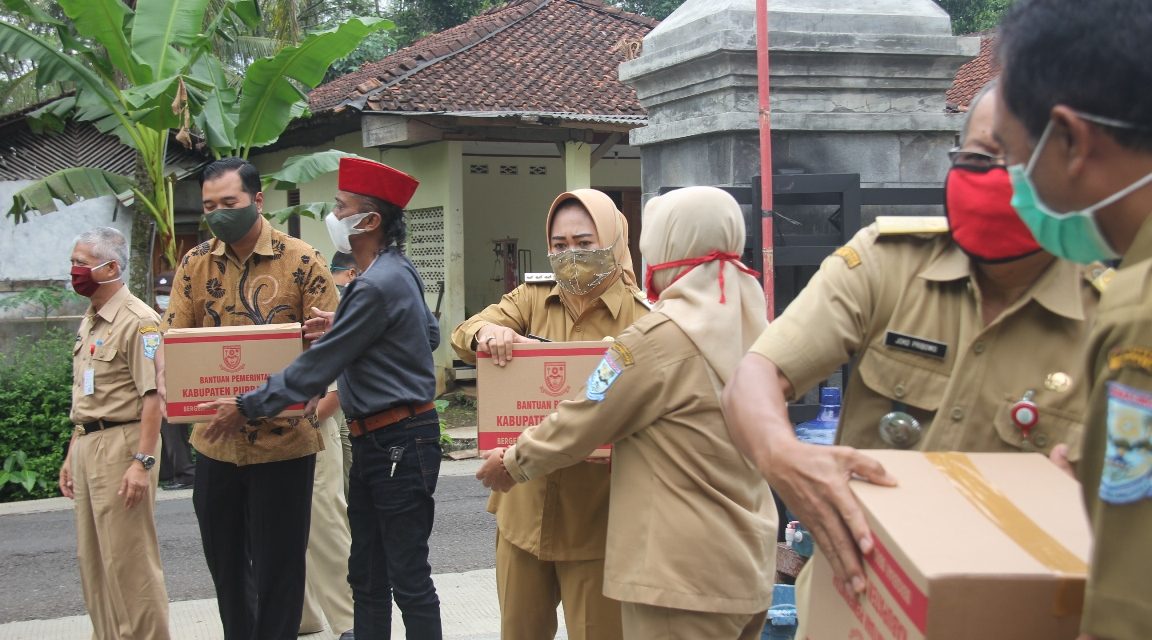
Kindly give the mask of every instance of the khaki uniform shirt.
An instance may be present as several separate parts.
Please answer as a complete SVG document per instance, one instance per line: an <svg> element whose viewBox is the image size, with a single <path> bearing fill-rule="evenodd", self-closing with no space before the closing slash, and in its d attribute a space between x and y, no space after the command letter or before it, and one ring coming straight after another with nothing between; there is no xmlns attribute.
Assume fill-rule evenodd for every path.
<svg viewBox="0 0 1152 640"><path fill-rule="evenodd" d="M810 389L844 363L854 360L844 397L837 442L859 448L888 448L878 429L880 418L897 408L917 417L924 431L915 449L932 451L1001 452L1051 449L1056 443L1067 442L1075 455L1078 450L1088 389L1083 355L1098 299L1093 270L1063 261L1054 262L1025 294L987 327L983 323L972 261L945 235L880 235L875 225L863 229L846 245L827 258L816 275L786 311L766 329L751 351L770 359L790 381L796 395ZM1010 410L1030 391L1040 416L1027 442L1011 418Z"/></svg>
<svg viewBox="0 0 1152 640"><path fill-rule="evenodd" d="M265 224L252 254L242 264L224 242L214 239L200 244L185 255L175 273L172 294L161 329L253 325L304 322L311 314L310 307L332 312L339 301L327 264L313 247ZM243 465L300 458L323 449L323 442L314 415L304 417L263 419L244 427L241 434L210 443L201 437L203 425L195 425L190 441L197 450L215 460ZM165 361L168 369L181 366L179 362Z"/></svg>
<svg viewBox="0 0 1152 640"><path fill-rule="evenodd" d="M506 540L545 561L589 560L603 558L607 528L610 469L606 464L581 463L517 487L507 494L493 493L488 504L488 511L496 514L499 532ZM649 311L641 293L621 280L611 287L578 318L573 318L561 300L558 285L524 284L504 296L501 300L463 323L452 334L452 346L464 361L474 362L473 340L482 325L492 323L508 327L522 335L529 333L555 341L599 340L608 336L614 337Z"/></svg>
<svg viewBox="0 0 1152 640"><path fill-rule="evenodd" d="M144 395L157 389L154 360L156 351L160 344L159 317L153 309L130 293L126 286L117 291L97 312L89 307L80 325L73 348L73 376L71 421L77 425L102 419L113 422L135 422L141 419ZM86 379L89 375L91 380L86 393Z"/></svg>
<svg viewBox="0 0 1152 640"><path fill-rule="evenodd" d="M1152 535L1152 440L1152 222L1145 222L1101 301L1098 320L1089 345L1089 367L1093 376L1080 472L1086 506L1094 528L1095 542L1082 620L1082 631L1106 640L1144 640L1152 637L1152 555L1147 548Z"/></svg>
<svg viewBox="0 0 1152 640"><path fill-rule="evenodd" d="M509 473L519 482L537 478L586 455L603 442L614 442L608 539L604 573L604 595L617 600L694 611L739 614L759 613L769 607L774 577L777 515L767 484L731 441L712 380L713 374L702 354L688 336L662 313L652 313L621 333L587 386L585 399L565 402L539 426L526 431L504 458Z"/></svg>

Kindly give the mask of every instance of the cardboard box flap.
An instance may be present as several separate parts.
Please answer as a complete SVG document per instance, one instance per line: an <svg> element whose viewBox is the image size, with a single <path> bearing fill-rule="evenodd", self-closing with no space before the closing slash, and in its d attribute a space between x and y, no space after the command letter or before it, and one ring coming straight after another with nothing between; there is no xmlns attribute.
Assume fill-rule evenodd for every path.
<svg viewBox="0 0 1152 640"><path fill-rule="evenodd" d="M916 574L908 577L922 589L930 579L959 575L1084 576L1092 537L1085 518L1068 516L1068 504L1079 504L1079 485L1040 454L928 454L904 451L868 451L900 482L898 491L858 481L852 483L853 490L869 512L870 526L882 529L902 557L896 560ZM965 482L975 486L974 490L965 489Z"/></svg>
<svg viewBox="0 0 1152 640"><path fill-rule="evenodd" d="M220 337L229 336L240 336L246 340L268 339L267 336L273 336L277 338L290 337L283 334L294 333L302 337L302 326L298 323L279 323L281 324L185 328L178 328L170 329L164 334L166 341L177 343L191 342L190 338L202 336Z"/></svg>

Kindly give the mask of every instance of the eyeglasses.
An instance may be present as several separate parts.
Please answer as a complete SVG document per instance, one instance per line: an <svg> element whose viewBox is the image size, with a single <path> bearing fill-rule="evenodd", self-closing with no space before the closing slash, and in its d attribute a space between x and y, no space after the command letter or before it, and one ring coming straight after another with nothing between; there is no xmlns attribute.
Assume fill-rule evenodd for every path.
<svg viewBox="0 0 1152 640"><path fill-rule="evenodd" d="M1006 165L1005 156L994 156L978 151L963 150L959 148L955 148L947 152L952 166L962 166L985 169L983 168L1002 167Z"/></svg>

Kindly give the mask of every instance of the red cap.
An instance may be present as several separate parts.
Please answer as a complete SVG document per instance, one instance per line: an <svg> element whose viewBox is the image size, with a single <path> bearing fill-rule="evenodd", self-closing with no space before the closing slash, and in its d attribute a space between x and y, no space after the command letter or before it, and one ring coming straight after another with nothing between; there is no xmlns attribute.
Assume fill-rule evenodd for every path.
<svg viewBox="0 0 1152 640"><path fill-rule="evenodd" d="M339 161L338 190L374 197L403 208L408 204L419 184L417 180L405 173L383 164L360 158L345 157Z"/></svg>

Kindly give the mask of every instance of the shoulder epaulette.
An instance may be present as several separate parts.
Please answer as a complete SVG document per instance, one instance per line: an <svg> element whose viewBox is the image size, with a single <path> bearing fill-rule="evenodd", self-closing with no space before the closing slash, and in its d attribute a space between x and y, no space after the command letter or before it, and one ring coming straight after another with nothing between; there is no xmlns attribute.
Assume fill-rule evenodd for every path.
<svg viewBox="0 0 1152 640"><path fill-rule="evenodd" d="M946 216L877 216L875 225L880 236L891 235L939 234L949 232L949 226Z"/></svg>
<svg viewBox="0 0 1152 640"><path fill-rule="evenodd" d="M1105 291L1117 272L1112 268L1100 262L1094 262L1088 265L1084 273L1085 279L1095 288L1101 293Z"/></svg>
<svg viewBox="0 0 1152 640"><path fill-rule="evenodd" d="M632 291L633 295L637 301L650 310L652 309L653 305L647 298L646 294L641 291L637 289Z"/></svg>
<svg viewBox="0 0 1152 640"><path fill-rule="evenodd" d="M553 273L525 273L524 278L524 284L546 284L550 285L555 284L555 278Z"/></svg>

